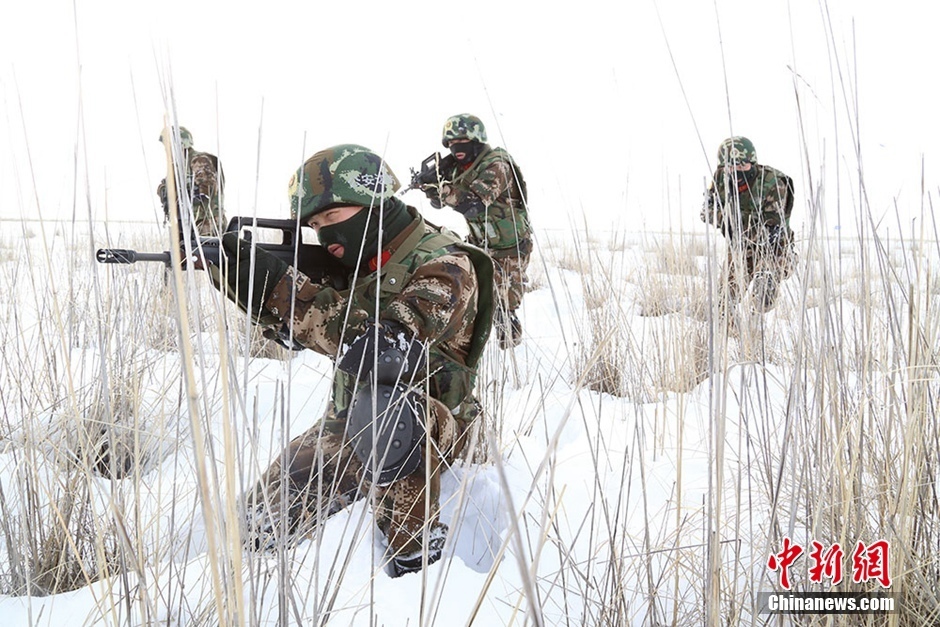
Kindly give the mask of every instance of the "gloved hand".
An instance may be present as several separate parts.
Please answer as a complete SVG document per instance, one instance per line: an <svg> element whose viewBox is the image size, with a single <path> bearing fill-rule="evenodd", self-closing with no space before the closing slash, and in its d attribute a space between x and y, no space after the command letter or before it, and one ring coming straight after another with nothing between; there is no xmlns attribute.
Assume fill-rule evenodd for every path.
<svg viewBox="0 0 940 627"><path fill-rule="evenodd" d="M430 184L424 186L422 189L429 200L432 207L438 209L442 208L442 204L437 184Z"/></svg>
<svg viewBox="0 0 940 627"><path fill-rule="evenodd" d="M486 208L483 202L477 195L470 192L466 192L461 194L454 209L463 215L467 219L471 219L484 212Z"/></svg>
<svg viewBox="0 0 940 627"><path fill-rule="evenodd" d="M337 363L338 369L362 380L368 379L377 362L376 378L378 383L384 385L409 384L413 383L421 370L425 367L424 350L424 343L414 337L410 331L396 321L382 321L379 326L376 343L376 329L370 325L367 331L352 342Z"/></svg>
<svg viewBox="0 0 940 627"><path fill-rule="evenodd" d="M227 279L229 286L243 306L253 312L260 312L263 304L267 299L274 287L287 272L288 265L273 255L262 249L256 247L254 269L251 265L251 243L239 238L238 233L227 233L221 237L221 244L226 256L228 272ZM248 303L249 291L251 291L251 301Z"/></svg>

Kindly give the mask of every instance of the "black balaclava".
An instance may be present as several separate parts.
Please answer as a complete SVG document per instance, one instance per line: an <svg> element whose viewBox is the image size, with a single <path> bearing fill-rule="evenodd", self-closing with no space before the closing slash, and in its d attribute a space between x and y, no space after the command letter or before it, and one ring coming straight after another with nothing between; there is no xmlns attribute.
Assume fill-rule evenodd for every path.
<svg viewBox="0 0 940 627"><path fill-rule="evenodd" d="M757 165L752 163L750 168L745 171L734 170L734 178L737 185L751 184L757 175Z"/></svg>
<svg viewBox="0 0 940 627"><path fill-rule="evenodd" d="M344 247L343 255L338 259L346 268L354 269L360 261L367 261L377 256L380 252L379 241L379 217L377 209L371 210L365 208L343 222L322 227L318 231L318 239L325 248L333 244L338 244ZM383 249L412 222L413 218L409 213L405 204L395 196L384 201L381 240L381 249ZM364 246L365 253L360 256L360 245ZM364 230L366 234L363 242L363 235Z"/></svg>
<svg viewBox="0 0 940 627"><path fill-rule="evenodd" d="M472 140L465 143L453 143L449 146L451 153L457 160L459 164L465 166L472 163L479 155L483 151L484 144L476 140ZM463 152L466 156L462 159L457 158L456 153Z"/></svg>

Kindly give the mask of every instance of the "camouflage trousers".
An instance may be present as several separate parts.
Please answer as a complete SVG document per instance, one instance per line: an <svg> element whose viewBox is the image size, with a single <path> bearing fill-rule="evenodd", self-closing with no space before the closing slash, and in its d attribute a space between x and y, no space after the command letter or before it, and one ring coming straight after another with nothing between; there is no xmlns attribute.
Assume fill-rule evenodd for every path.
<svg viewBox="0 0 940 627"><path fill-rule="evenodd" d="M263 548L273 547L278 536L286 534L290 543L310 534L320 522L361 498L367 497L371 499L377 525L387 540L391 555L412 555L421 552L425 536L440 537L446 532L446 526L439 522L440 474L445 464L453 463L463 448L467 434L441 402L431 399L427 405L428 437L422 447L425 454L424 467L387 485L372 485L364 477L363 464L355 454L345 435L345 421L328 416L290 442L279 458L272 463L252 492L247 496L249 546Z"/></svg>
<svg viewBox="0 0 940 627"><path fill-rule="evenodd" d="M746 291L753 285L753 291L761 293L755 295L759 301L756 306L763 311L767 311L774 306L780 284L791 275L795 266L795 252L791 242L784 246L769 248L758 246L729 246L727 259L722 273L723 291L722 305L733 306L737 305Z"/></svg>
<svg viewBox="0 0 940 627"><path fill-rule="evenodd" d="M495 294L497 301L494 305L509 312L514 311L520 307L527 283L526 273L530 259L530 253L516 256L493 256L494 270Z"/></svg>

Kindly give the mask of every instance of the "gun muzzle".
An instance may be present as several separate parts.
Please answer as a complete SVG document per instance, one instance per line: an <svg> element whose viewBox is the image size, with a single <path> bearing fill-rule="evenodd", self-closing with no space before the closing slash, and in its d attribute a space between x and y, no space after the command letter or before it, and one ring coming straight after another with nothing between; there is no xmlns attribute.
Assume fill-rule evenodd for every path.
<svg viewBox="0 0 940 627"><path fill-rule="evenodd" d="M98 263L113 264L131 264L141 261L156 261L168 264L170 263L170 252L152 253L145 253L127 249L100 249L96 251L96 259Z"/></svg>

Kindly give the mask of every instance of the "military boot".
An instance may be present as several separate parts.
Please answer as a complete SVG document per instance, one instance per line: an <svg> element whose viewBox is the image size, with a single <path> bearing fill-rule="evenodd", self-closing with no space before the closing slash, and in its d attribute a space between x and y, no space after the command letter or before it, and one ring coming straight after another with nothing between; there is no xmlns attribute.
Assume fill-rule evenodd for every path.
<svg viewBox="0 0 940 627"><path fill-rule="evenodd" d="M415 551L394 555L391 559L388 566L388 573L393 579L405 574L419 571L423 568L424 553L421 549ZM438 523L429 531L427 545L427 564L430 565L436 562L441 558L445 544L448 527L442 523Z"/></svg>
<svg viewBox="0 0 940 627"><path fill-rule="evenodd" d="M306 507L304 501L296 496L296 491L292 495L292 505L287 508L287 517L285 523L281 525L279 507L275 504L268 505L262 502L248 502L246 509L246 525L245 534L242 539L245 548L252 551L265 552L275 551L282 537L286 546L295 546L310 536L316 528L317 524L344 509L362 496L356 488L345 493L334 494L323 503L322 509L318 514L315 507Z"/></svg>
<svg viewBox="0 0 940 627"><path fill-rule="evenodd" d="M757 274L754 279L752 285L752 299L753 307L756 313L765 313L774 307L778 292L779 283L776 276L772 272L766 271L762 271Z"/></svg>

